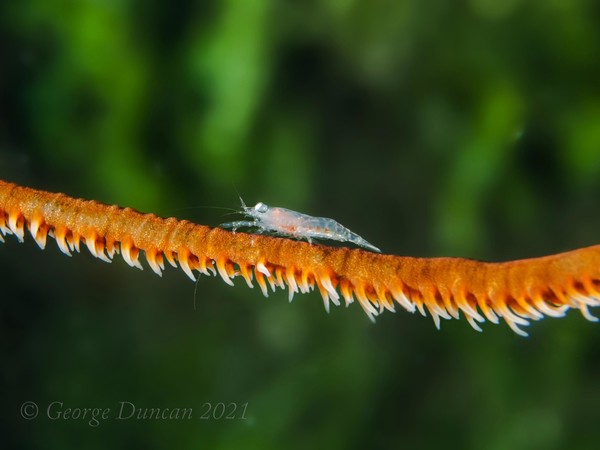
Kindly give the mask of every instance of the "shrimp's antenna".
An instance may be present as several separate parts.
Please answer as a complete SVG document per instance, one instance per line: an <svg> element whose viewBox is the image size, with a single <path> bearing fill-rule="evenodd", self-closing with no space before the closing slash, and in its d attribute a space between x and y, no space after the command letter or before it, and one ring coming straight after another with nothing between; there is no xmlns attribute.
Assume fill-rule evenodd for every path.
<svg viewBox="0 0 600 450"><path fill-rule="evenodd" d="M244 211L247 207L247 206L241 196L237 188L237 187L233 181L232 180L233 187L236 193L237 194L243 209Z"/></svg>
<svg viewBox="0 0 600 450"><path fill-rule="evenodd" d="M214 209L230 211L235 212L239 212L239 211L233 208L217 206L207 205L199 205L197 206L193 206L177 208L170 210L171 212L175 213L175 212L191 210L200 209Z"/></svg>
<svg viewBox="0 0 600 450"><path fill-rule="evenodd" d="M194 288L193 301L193 307L194 311L197 311L196 304L197 291L200 279L199 275L196 279Z"/></svg>
<svg viewBox="0 0 600 450"><path fill-rule="evenodd" d="M221 216L222 217L231 215L242 214L242 212L238 210L233 210L233 212L226 213Z"/></svg>

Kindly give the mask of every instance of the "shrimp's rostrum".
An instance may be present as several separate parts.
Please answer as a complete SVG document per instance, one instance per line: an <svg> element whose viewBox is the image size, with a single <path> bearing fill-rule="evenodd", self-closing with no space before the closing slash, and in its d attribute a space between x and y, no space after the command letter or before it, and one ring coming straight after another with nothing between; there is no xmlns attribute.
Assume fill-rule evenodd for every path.
<svg viewBox="0 0 600 450"><path fill-rule="evenodd" d="M343 297L346 306L357 300L371 320L385 310L394 311L398 305L409 312L419 311L423 315L430 314L439 329L441 319L460 319L461 313L474 329L481 331L480 324L486 321L498 323L501 318L518 334L527 335L521 328L545 316L563 317L570 308L578 309L586 320L597 321L588 308L600 306L600 245L543 257L499 263L491 263L459 258L419 258L380 254L361 249L339 248L309 243L287 238L228 231L172 218L167 219L123 208L28 188L0 180L0 242L7 235L13 235L22 243L27 229L41 249L45 248L48 236L53 237L63 253L70 255L84 244L92 255L109 263L118 252L131 267L143 268L139 255L144 255L151 270L160 275L165 268L165 260L174 266L178 264L189 277L196 280L196 273L218 276L232 286L232 279L242 276L250 288L256 282L266 297L269 288L288 288L290 301L295 293L306 293L316 288L320 293L327 310L331 303L338 305ZM280 208L270 208L260 203L244 211L255 220L227 224L233 228L256 226L261 230L307 239L336 237L371 248L332 219L316 218Z"/></svg>
<svg viewBox="0 0 600 450"><path fill-rule="evenodd" d="M358 235L334 220L329 218L312 216L281 207L271 207L261 202L257 203L254 207L247 207L241 197L242 213L254 220L250 221L237 221L219 225L224 228L232 228L234 231L243 227L256 227L260 233L268 233L300 239L304 239L311 243L313 239L324 239L351 243L381 254L381 250L374 246Z"/></svg>

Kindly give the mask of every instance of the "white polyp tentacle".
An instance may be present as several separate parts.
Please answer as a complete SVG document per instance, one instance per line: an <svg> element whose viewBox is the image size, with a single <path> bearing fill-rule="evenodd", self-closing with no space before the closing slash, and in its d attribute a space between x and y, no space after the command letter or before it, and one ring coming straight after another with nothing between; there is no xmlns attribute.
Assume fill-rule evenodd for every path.
<svg viewBox="0 0 600 450"><path fill-rule="evenodd" d="M517 324L525 326L529 326L529 321L515 313L503 302L498 302L497 308L502 315L505 319L509 319Z"/></svg>
<svg viewBox="0 0 600 450"><path fill-rule="evenodd" d="M213 276L216 274L209 272L208 267L206 264L206 260L200 260L200 264L198 269L200 273L201 273L207 276ZM214 267L212 267L212 259L211 261L211 269L214 273Z"/></svg>
<svg viewBox="0 0 600 450"><path fill-rule="evenodd" d="M569 309L569 305L562 305L558 307L552 307L549 305L540 297L537 298L533 297L533 301L537 309L544 314L549 316L559 318L557 317L562 317L567 313L565 312Z"/></svg>
<svg viewBox="0 0 600 450"><path fill-rule="evenodd" d="M449 320L451 317L446 310L439 305L435 300L432 301L427 304L429 310L433 309L436 313L437 314L447 320Z"/></svg>
<svg viewBox="0 0 600 450"><path fill-rule="evenodd" d="M219 274L225 283L231 286L235 286L229 275L227 272L225 260L221 259L218 259L216 264L217 270Z"/></svg>
<svg viewBox="0 0 600 450"><path fill-rule="evenodd" d="M73 234L71 244L72 248L79 253L80 251L80 236L77 234Z"/></svg>
<svg viewBox="0 0 600 450"><path fill-rule="evenodd" d="M54 235L55 241L56 241L59 248L64 254L68 256L72 256L70 251L66 243L66 229L59 229L61 230L56 229Z"/></svg>
<svg viewBox="0 0 600 450"><path fill-rule="evenodd" d="M268 278L271 277L271 273L267 268L263 262L258 262L255 267L256 270L264 275Z"/></svg>
<svg viewBox="0 0 600 450"><path fill-rule="evenodd" d="M217 275L217 271L215 267L215 261L211 259L207 259L208 262L206 266L206 270L208 271L208 275L216 276Z"/></svg>
<svg viewBox="0 0 600 450"><path fill-rule="evenodd" d="M277 270L275 270L275 281L278 287L279 286L282 290L286 290L287 286L284 280L283 270L285 270L281 268L277 268Z"/></svg>
<svg viewBox="0 0 600 450"><path fill-rule="evenodd" d="M321 292L322 297L325 310L328 314L330 311L330 307L328 294L325 292Z"/></svg>
<svg viewBox="0 0 600 450"><path fill-rule="evenodd" d="M337 306L341 305L340 304L339 299L339 295L333 286L333 285L330 278L326 276L322 276L320 280L322 285L327 292L329 297L333 303Z"/></svg>
<svg viewBox="0 0 600 450"><path fill-rule="evenodd" d="M503 318L508 325L515 333L524 337L528 337L528 333L520 329L518 325L512 320L506 317ZM521 324L521 326L528 326L529 322L525 323L527 324Z"/></svg>
<svg viewBox="0 0 600 450"><path fill-rule="evenodd" d="M13 234L9 227L8 228L7 219L7 215L4 211L0 211L0 233L5 236L6 235Z"/></svg>
<svg viewBox="0 0 600 450"><path fill-rule="evenodd" d="M167 260L172 267L177 268L177 263L173 254L174 253L169 250L165 250L164 253L164 255ZM115 250L118 251L118 249L119 248L115 247Z"/></svg>
<svg viewBox="0 0 600 450"><path fill-rule="evenodd" d="M156 257L157 258L156 261L161 271L164 271L165 269L164 259L162 256L162 254L157 254Z"/></svg>
<svg viewBox="0 0 600 450"><path fill-rule="evenodd" d="M112 259L104 253L104 249L102 246L99 250L98 248L97 251L99 259L100 259L105 262L110 263L112 262Z"/></svg>
<svg viewBox="0 0 600 450"><path fill-rule="evenodd" d="M523 336L529 335L518 327L520 326L529 326L531 322L517 315L510 310L507 305L502 302L498 302L497 309L511 329L516 333Z"/></svg>
<svg viewBox="0 0 600 450"><path fill-rule="evenodd" d="M103 251L98 251L96 244L96 240L95 236L92 235L85 238L85 243L88 249L93 256L106 262L110 263L111 261L104 253Z"/></svg>
<svg viewBox="0 0 600 450"><path fill-rule="evenodd" d="M157 256L156 251L150 250L145 252L146 254L146 260L151 268L157 275L162 277L162 270L164 270L164 266L161 267L161 265L157 260Z"/></svg>
<svg viewBox="0 0 600 450"><path fill-rule="evenodd" d="M461 302L459 306L463 311L466 315L470 316L475 320L481 323L485 322L485 318L474 308L465 300L464 302Z"/></svg>
<svg viewBox="0 0 600 450"><path fill-rule="evenodd" d="M288 286L288 290L289 302L292 302L294 294L298 292L298 286L295 277L294 272L292 269L288 269L286 270L285 271L285 276Z"/></svg>
<svg viewBox="0 0 600 450"><path fill-rule="evenodd" d="M30 222L29 227L31 235L35 240L36 238L41 224L41 220L37 218L33 218Z"/></svg>
<svg viewBox="0 0 600 450"><path fill-rule="evenodd" d="M258 264L254 266L255 278L264 296L268 298L268 290L265 281L264 273L261 268L260 270L258 267L259 263ZM263 269L266 270L266 268Z"/></svg>
<svg viewBox="0 0 600 450"><path fill-rule="evenodd" d="M408 299L402 291L398 290L391 290L391 294L395 301L401 305L403 307L410 313L414 313L416 309L415 304Z"/></svg>
<svg viewBox="0 0 600 450"><path fill-rule="evenodd" d="M384 309L394 313L396 312L394 301L390 292L385 287L381 286L375 286L376 295L379 300L380 306L380 315Z"/></svg>
<svg viewBox="0 0 600 450"><path fill-rule="evenodd" d="M298 286L299 288L301 293L307 293L311 290L308 284L308 274L304 271L303 270L299 281L298 282Z"/></svg>
<svg viewBox="0 0 600 450"><path fill-rule="evenodd" d="M243 264L239 264L240 272L245 280L248 286L248 287L252 288L254 287L252 283L252 273L248 266Z"/></svg>
<svg viewBox="0 0 600 450"><path fill-rule="evenodd" d="M584 318L592 322L598 322L599 320L596 316L592 315L588 308L588 305L584 303L580 303L579 305L579 309Z"/></svg>
<svg viewBox="0 0 600 450"><path fill-rule="evenodd" d="M488 307L486 298L482 297L480 297L476 298L479 307L487 320L494 324L499 324L499 319L497 315L492 309Z"/></svg>
<svg viewBox="0 0 600 450"><path fill-rule="evenodd" d="M474 319L474 318L469 315L470 314L465 313L465 316L468 322L471 326L474 329L479 332L483 332L481 328Z"/></svg>
<svg viewBox="0 0 600 450"><path fill-rule="evenodd" d="M369 300L364 290L365 289L358 284L355 289L355 294L357 299L372 322L375 322L375 317L378 316L378 312L373 306Z"/></svg>
<svg viewBox="0 0 600 450"><path fill-rule="evenodd" d="M396 312L395 307L392 301L391 301L385 297L379 297L380 299L379 304L380 302L380 314L385 310L387 310L393 313L395 313Z"/></svg>
<svg viewBox="0 0 600 450"><path fill-rule="evenodd" d="M125 261L129 266L134 267L134 264L130 256L130 248L127 246L122 246L121 251L121 255Z"/></svg>
<svg viewBox="0 0 600 450"><path fill-rule="evenodd" d="M587 297L581 294L577 293L574 293L570 295L570 297L575 300L577 304L583 303L588 305L589 306L599 306L599 304L598 300L594 300L594 298Z"/></svg>
<svg viewBox="0 0 600 450"><path fill-rule="evenodd" d="M348 283L344 282L340 284L340 290L343 297L345 301L345 306L348 307L354 300L353 296L353 292L351 288Z"/></svg>
<svg viewBox="0 0 600 450"><path fill-rule="evenodd" d="M515 299L518 305L525 310L526 313L530 315L533 320L539 320L543 318L544 316L543 314L530 304L529 304L523 296L519 296L515 298Z"/></svg>
<svg viewBox="0 0 600 450"><path fill-rule="evenodd" d="M47 234L46 230L47 229L41 228L39 222L37 224L37 228L31 227L30 230L33 237L36 243L39 247L40 249L44 250L47 242Z"/></svg>
<svg viewBox="0 0 600 450"><path fill-rule="evenodd" d="M107 244L106 246L105 244L105 249L108 256L111 260L113 258L116 252L116 246L113 242L111 245Z"/></svg>
<svg viewBox="0 0 600 450"><path fill-rule="evenodd" d="M184 272L192 281L196 282L197 280L190 267L187 258L179 258L179 262L180 266Z"/></svg>
<svg viewBox="0 0 600 450"><path fill-rule="evenodd" d="M272 291L272 292L276 292L276 284L275 280L273 276L269 276L271 277L266 277L267 282L268 282L270 287Z"/></svg>
<svg viewBox="0 0 600 450"><path fill-rule="evenodd" d="M139 261L136 254L132 252L136 252L132 245L124 244L121 247L121 254L123 258L131 267L135 267L143 271L143 267Z"/></svg>
<svg viewBox="0 0 600 450"><path fill-rule="evenodd" d="M434 308L429 308L428 306L428 309L433 320L435 326L439 331L440 329L440 320L439 316Z"/></svg>
<svg viewBox="0 0 600 450"><path fill-rule="evenodd" d="M24 239L24 231L22 225L20 227L19 222L20 215L14 213L8 215L8 225L13 234L15 235L20 243L23 243Z"/></svg>
<svg viewBox="0 0 600 450"><path fill-rule="evenodd" d="M423 303L422 301L415 301L416 308L417 308L419 312L422 316L426 317L427 314L426 314Z"/></svg>

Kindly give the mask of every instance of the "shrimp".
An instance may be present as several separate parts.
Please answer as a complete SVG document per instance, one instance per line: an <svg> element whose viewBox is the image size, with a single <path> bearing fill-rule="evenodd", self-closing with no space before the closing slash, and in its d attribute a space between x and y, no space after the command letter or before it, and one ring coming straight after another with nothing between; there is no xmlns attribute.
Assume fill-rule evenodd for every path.
<svg viewBox="0 0 600 450"><path fill-rule="evenodd" d="M248 207L240 197L243 210L242 213L253 220L237 221L221 224L221 228L230 228L234 231L242 227L252 227L257 228L259 233L265 232L277 235L292 237L298 239L305 239L311 244L313 239L325 239L343 242L349 242L374 252L381 253L380 249L374 246L361 237L333 219L321 217L315 217L281 207L271 207L261 202L252 207Z"/></svg>

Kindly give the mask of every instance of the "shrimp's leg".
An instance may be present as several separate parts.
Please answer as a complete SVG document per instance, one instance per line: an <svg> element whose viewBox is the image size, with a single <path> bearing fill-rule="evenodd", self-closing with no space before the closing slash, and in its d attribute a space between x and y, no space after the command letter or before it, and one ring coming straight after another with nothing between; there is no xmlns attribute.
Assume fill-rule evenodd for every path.
<svg viewBox="0 0 600 450"><path fill-rule="evenodd" d="M235 231L239 228L244 227L254 227L258 226L256 222L254 221L233 221L235 222L230 222L218 225L220 226L218 227L225 228L232 228L234 232Z"/></svg>

